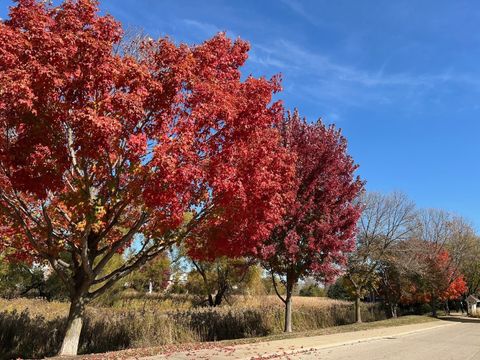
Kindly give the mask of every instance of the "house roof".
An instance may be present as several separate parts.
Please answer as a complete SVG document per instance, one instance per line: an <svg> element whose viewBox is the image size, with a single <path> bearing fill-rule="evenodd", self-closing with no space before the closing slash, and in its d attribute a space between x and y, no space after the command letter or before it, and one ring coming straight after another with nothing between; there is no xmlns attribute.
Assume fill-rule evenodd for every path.
<svg viewBox="0 0 480 360"><path fill-rule="evenodd" d="M471 304L475 304L479 302L480 302L480 300L474 296L473 295L469 295L466 300L467 302L467 303Z"/></svg>

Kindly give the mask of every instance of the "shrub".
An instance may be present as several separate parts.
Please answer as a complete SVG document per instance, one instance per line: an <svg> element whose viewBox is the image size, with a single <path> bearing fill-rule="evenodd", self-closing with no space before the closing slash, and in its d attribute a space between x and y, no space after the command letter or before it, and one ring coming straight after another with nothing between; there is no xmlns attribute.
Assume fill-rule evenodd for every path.
<svg viewBox="0 0 480 360"><path fill-rule="evenodd" d="M340 300L350 300L351 298L348 291L347 290L344 285L343 280L342 278L339 278L334 284L330 285L327 291L327 296L330 298Z"/></svg>
<svg viewBox="0 0 480 360"><path fill-rule="evenodd" d="M306 286L305 286L300 289L299 294L300 296L313 297L324 297L326 294L324 289L319 287L319 286L314 284L310 284Z"/></svg>

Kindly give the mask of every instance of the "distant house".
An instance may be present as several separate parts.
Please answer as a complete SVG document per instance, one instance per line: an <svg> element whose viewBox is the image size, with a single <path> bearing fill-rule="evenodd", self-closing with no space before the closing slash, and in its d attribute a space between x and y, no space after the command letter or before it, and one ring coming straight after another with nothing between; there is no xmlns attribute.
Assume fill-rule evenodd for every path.
<svg viewBox="0 0 480 360"><path fill-rule="evenodd" d="M479 307L480 309L480 300L476 297L472 295L469 295L466 300L467 304L467 310L469 315L475 315L477 312L477 307Z"/></svg>

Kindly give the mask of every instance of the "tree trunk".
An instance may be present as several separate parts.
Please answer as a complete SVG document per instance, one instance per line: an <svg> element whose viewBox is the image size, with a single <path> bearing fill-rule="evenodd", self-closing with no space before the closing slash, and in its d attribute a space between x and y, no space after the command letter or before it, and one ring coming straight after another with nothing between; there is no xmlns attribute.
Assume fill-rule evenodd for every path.
<svg viewBox="0 0 480 360"><path fill-rule="evenodd" d="M221 293L217 293L215 297L214 306L217 307L215 306L220 306L222 302L223 298L223 294Z"/></svg>
<svg viewBox="0 0 480 360"><path fill-rule="evenodd" d="M431 305L432 315L433 317L437 317L436 304L435 298L432 295L431 300Z"/></svg>
<svg viewBox="0 0 480 360"><path fill-rule="evenodd" d="M208 296L208 303L210 307L214 307L215 305L215 301L214 303L213 297L210 293Z"/></svg>
<svg viewBox="0 0 480 360"><path fill-rule="evenodd" d="M209 306L212 307L216 307L221 305L222 301L224 298L226 290L219 290L214 296L211 294L208 295L208 297L207 301Z"/></svg>
<svg viewBox="0 0 480 360"><path fill-rule="evenodd" d="M290 333L291 332L292 332L292 297L287 295L285 301L285 325L284 332Z"/></svg>
<svg viewBox="0 0 480 360"><path fill-rule="evenodd" d="M73 356L77 355L78 347L79 345L80 335L82 328L85 306L83 298L73 298L71 301L69 313L67 323L66 331L59 354L61 356Z"/></svg>
<svg viewBox="0 0 480 360"><path fill-rule="evenodd" d="M361 312L361 299L359 294L356 294L355 297L355 322L358 323L362 323Z"/></svg>
<svg viewBox="0 0 480 360"><path fill-rule="evenodd" d="M396 318L398 317L397 310L397 304L391 304L391 314L392 318Z"/></svg>
<svg viewBox="0 0 480 360"><path fill-rule="evenodd" d="M292 276L287 274L286 292L285 303L285 323L284 332L288 333L292 332L292 297L293 291L294 281Z"/></svg>

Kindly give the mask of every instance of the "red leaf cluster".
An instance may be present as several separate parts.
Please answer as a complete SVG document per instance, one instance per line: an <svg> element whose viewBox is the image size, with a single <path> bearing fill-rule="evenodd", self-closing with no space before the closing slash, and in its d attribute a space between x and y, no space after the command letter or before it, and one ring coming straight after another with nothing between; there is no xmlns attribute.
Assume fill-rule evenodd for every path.
<svg viewBox="0 0 480 360"><path fill-rule="evenodd" d="M443 301L459 299L467 290L467 286L463 275L459 274L451 259L449 252L444 249L436 249L436 246L432 244L425 245L429 251L425 251L418 255L424 263L424 269L423 274L417 276L405 293L401 300L402 303L431 303L432 297L437 300Z"/></svg>
<svg viewBox="0 0 480 360"><path fill-rule="evenodd" d="M149 219L137 230L151 240L167 236L182 226L188 226L191 252L198 257L223 255L238 256L247 252L253 252L282 218L287 184L293 172L288 152L278 145L280 139L276 126L282 119L283 109L280 103L272 101L272 95L280 89L279 77L241 79L240 68L248 57L249 44L241 40L231 41L222 33L197 46L176 45L168 39L142 39L132 52L121 45L122 31L119 23L109 16L99 16L96 0L66 1L57 7L33 0L19 0L17 5L11 8L9 19L0 23L0 211L2 218L2 237L12 239L12 230L21 241L12 245L20 251L32 245L39 254L54 256L64 249L80 248L80 240L88 237L90 252L115 242L136 225L143 214Z"/></svg>
<svg viewBox="0 0 480 360"><path fill-rule="evenodd" d="M295 112L287 117L281 127L282 137L285 148L296 157L295 181L291 183L291 191L294 195L281 226L276 227L270 239L263 248L263 253L274 270L282 274L294 272L296 279L306 276L320 276L328 280L337 274L346 260L345 255L353 250L357 222L362 210L354 201L363 190L363 182L353 174L357 168L347 151L347 142L340 132L332 126L327 127L320 120L315 123L308 123Z"/></svg>

